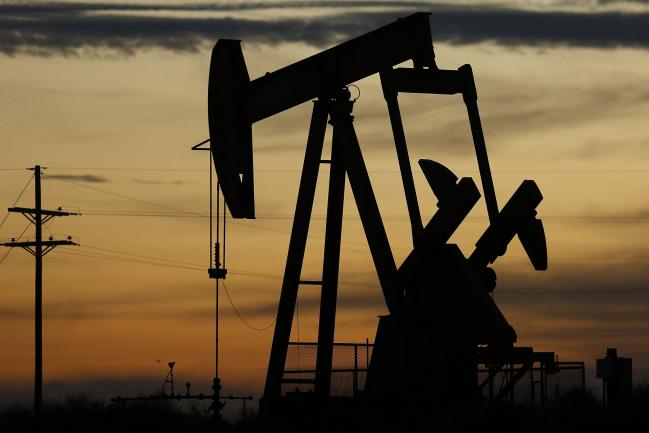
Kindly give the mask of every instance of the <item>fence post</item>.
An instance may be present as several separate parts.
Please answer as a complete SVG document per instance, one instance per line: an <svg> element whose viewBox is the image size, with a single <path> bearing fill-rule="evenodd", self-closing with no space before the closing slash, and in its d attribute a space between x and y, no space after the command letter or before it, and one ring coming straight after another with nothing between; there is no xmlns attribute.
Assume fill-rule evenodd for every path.
<svg viewBox="0 0 649 433"><path fill-rule="evenodd" d="M369 338L366 337L366 371L369 371Z"/></svg>
<svg viewBox="0 0 649 433"><path fill-rule="evenodd" d="M358 345L354 344L354 360L353 381L353 395L357 397L358 389Z"/></svg>
<svg viewBox="0 0 649 433"><path fill-rule="evenodd" d="M531 403L532 407L536 407L535 396L535 389L534 372L534 368L533 365L530 371L530 379L531 399ZM543 368L543 364L541 364L541 369Z"/></svg>
<svg viewBox="0 0 649 433"><path fill-rule="evenodd" d="M541 408L544 408L547 396L546 370L547 366L543 363L542 362L541 374L540 378L541 382L540 385L541 391L540 400L541 404Z"/></svg>

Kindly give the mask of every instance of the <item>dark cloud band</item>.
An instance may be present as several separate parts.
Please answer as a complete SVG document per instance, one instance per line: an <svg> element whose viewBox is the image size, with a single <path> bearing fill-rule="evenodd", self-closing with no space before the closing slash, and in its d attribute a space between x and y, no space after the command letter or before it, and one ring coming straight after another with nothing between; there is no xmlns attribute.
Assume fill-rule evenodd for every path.
<svg viewBox="0 0 649 433"><path fill-rule="evenodd" d="M91 174L73 175L75 174L50 174L45 177L45 179L56 180L73 181L93 183L105 183L109 181L104 177Z"/></svg>
<svg viewBox="0 0 649 433"><path fill-rule="evenodd" d="M210 46L220 37L236 38L253 43L303 42L316 47L324 47L360 34L417 10L432 10L431 23L434 41L458 44L470 44L488 41L507 46L569 46L603 48L629 47L646 49L649 45L649 13L529 11L503 7L432 5L421 2L385 2L381 11L370 11L368 2L305 2L186 5L83 4L64 3L26 4L0 4L0 52L10 56L24 53L40 55L76 55L91 51L111 50L122 55L133 55L139 50L157 48L175 51L193 52ZM198 12L263 10L278 7L300 9L325 5L339 13L306 18L248 19L229 17L196 17L142 14L146 12Z"/></svg>

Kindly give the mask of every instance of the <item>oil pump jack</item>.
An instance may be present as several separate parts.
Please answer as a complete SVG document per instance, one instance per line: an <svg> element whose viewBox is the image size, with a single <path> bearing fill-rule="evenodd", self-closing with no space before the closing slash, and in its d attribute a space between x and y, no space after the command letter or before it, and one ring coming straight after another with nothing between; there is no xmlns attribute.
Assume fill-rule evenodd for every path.
<svg viewBox="0 0 649 433"><path fill-rule="evenodd" d="M504 253L511 240L517 235L536 270L547 269L547 251L542 221L536 218L536 208L543 198L535 182L525 179L502 209L498 208L477 103L477 94L470 64L454 70L441 70L436 66L428 13L417 13L250 81L239 40L219 39L212 52L209 82L209 124L212 154L221 190L233 218L255 218L252 142L252 124L313 99L311 119L264 391L262 411L281 414L283 375L299 285L315 283L300 280L319 167L323 163L330 164L322 279L320 309L314 391L308 397L324 408L330 400L331 377L345 180L349 180L389 314L380 318L363 395L377 409L396 402L415 411L450 407L473 400L480 389L476 365L480 362L501 367L515 358L530 363L535 353L529 348L515 348L516 334L490 296L496 285L496 273L488 266ZM467 111L490 223L467 258L449 239L482 195L471 178L458 179L449 169L432 160L419 160L419 165L438 200L438 209L425 226L421 219L398 101L399 92L429 94L462 95ZM413 250L399 267L395 262L355 132L348 84L378 73L389 113L412 232ZM323 142L328 121L333 129L330 159L322 159ZM410 60L414 67L395 67Z"/></svg>

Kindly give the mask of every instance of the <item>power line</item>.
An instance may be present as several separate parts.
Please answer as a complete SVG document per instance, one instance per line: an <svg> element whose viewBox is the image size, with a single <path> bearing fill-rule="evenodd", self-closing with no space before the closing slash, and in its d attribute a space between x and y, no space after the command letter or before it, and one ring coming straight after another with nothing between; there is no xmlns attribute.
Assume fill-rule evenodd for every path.
<svg viewBox="0 0 649 433"><path fill-rule="evenodd" d="M122 198L173 211L174 213L157 214L147 213L138 213L125 210L116 210L112 211L100 210L90 210L85 214L100 214L104 213L111 216L140 216L147 217L154 216L177 217L209 217L208 214L199 213L171 207L163 204L143 200L136 198L67 180L61 179L67 182L80 186ZM256 229L287 234L291 231L240 221L232 221L232 223ZM603 216L600 222L627 221L633 220L638 221L649 221L649 216L625 217L609 217ZM262 215L260 219L268 218L269 219L286 217L290 219L290 214L271 214L266 217ZM595 222L597 217L563 217L577 221L581 218L586 221ZM363 246L367 245L362 242L347 241L343 240L342 243ZM324 240L324 236L310 235L310 238ZM402 248L394 247L395 250L409 251L409 248ZM16 201L17 202L23 194L29 183L29 181ZM140 255L140 257L156 260L165 260L157 258L147 257ZM184 262L179 264L191 266L194 264ZM121 253L129 255L136 255L131 253ZM544 219L551 219L553 216L546 217ZM397 215L392 217L399 218Z"/></svg>
<svg viewBox="0 0 649 433"><path fill-rule="evenodd" d="M66 250L65 252L92 258L103 259L109 259L115 261L119 261L131 263L139 263L144 264L177 266L182 269L188 269L200 271L204 271L204 268L193 263L178 260L152 256L129 252L105 248L101 248L83 244L78 247L82 250L86 248L93 250L101 251L106 253L91 251L71 252ZM279 275L257 272L231 269L230 273L234 275L238 275L257 278L263 278L279 279L283 278Z"/></svg>
<svg viewBox="0 0 649 433"><path fill-rule="evenodd" d="M136 211L123 211L101 210L98 211L94 210L84 210L82 214L89 216L105 216L128 217L159 217L182 218L209 218L209 214L205 213L188 214L176 212L177 213L166 212L168 213L158 212Z"/></svg>
<svg viewBox="0 0 649 433"><path fill-rule="evenodd" d="M205 214L172 207L166 205L137 198L91 186L65 179L57 178L57 179L74 185L121 198L124 199L145 204L151 206L169 210L183 214L198 217L205 217ZM243 225L254 228L264 230L283 233L290 233L289 231L245 223L237 221L233 221L234 224ZM366 244L363 243L347 241L341 241L344 243L360 245L364 246ZM311 238L324 239L324 237L312 235ZM144 214L137 216L145 216ZM126 215L122 213L121 215Z"/></svg>
<svg viewBox="0 0 649 433"><path fill-rule="evenodd" d="M258 328L252 325L244 318L235 305L232 300L224 280L222 280L223 285L225 292L230 304L238 317L243 324L252 330L260 332L267 330L276 323L274 318L266 327Z"/></svg>
<svg viewBox="0 0 649 433"><path fill-rule="evenodd" d="M132 263L163 266L164 267L175 267L180 269L184 269L200 271L205 271L203 267L194 264L173 259L168 259L109 249L88 246L84 244L79 247L82 249L87 248L114 253L112 254L107 254L90 251L65 251L65 253L91 258L102 259L127 263ZM250 271L236 270L231 269L229 274L257 278L281 279L282 277L278 275Z"/></svg>
<svg viewBox="0 0 649 433"><path fill-rule="evenodd" d="M180 261L179 260L171 259L159 258L161 257L148 256L140 254L121 251L109 249L90 246L84 244L83 247L95 250L119 254L152 260L157 260L157 261L174 263L183 265L190 266L204 270L203 268L193 263Z"/></svg>
<svg viewBox="0 0 649 433"><path fill-rule="evenodd" d="M493 173L512 174L526 174L530 173L549 174L581 174L604 173L649 173L649 168L623 168L601 169L589 169L567 168L565 169L527 169L493 170ZM50 166L49 169L62 170L83 170L137 172L145 171L152 172L203 172L203 169L162 167L158 168L144 167L84 167L62 166ZM301 169L256 169L255 172L268 173L300 173ZM393 169L371 170L372 173L399 173L399 170ZM478 169L459 169L454 172L461 173L477 173ZM22 170L22 169L5 168L0 170Z"/></svg>
<svg viewBox="0 0 649 433"><path fill-rule="evenodd" d="M614 289L592 290L552 290L534 289L512 290L497 290L497 294L516 295L594 295L617 294L649 294L649 289Z"/></svg>
<svg viewBox="0 0 649 433"><path fill-rule="evenodd" d="M159 266L169 268L176 268L195 271L205 271L202 267L185 262L178 261L173 259L167 259L114 250L102 249L102 250L115 252L117 254L131 255L135 257L126 257L89 251L80 252L65 250L60 253L90 258L127 263ZM560 290L526 289L498 289L498 294L507 295L595 295L620 294L649 294L649 289L613 289L591 290ZM282 279L281 275L239 270L230 270L230 274L259 278ZM349 282L341 281L340 285L362 288L376 288L377 284L357 282ZM249 326L253 329L262 331L268 329L268 327L260 328ZM230 299L234 309L240 314L232 300ZM186 263L186 265L178 265L173 263ZM141 257L148 260L137 259L136 257ZM24 230L21 237L29 226ZM229 296L226 287L226 294ZM245 317L241 320L245 321Z"/></svg>
<svg viewBox="0 0 649 433"><path fill-rule="evenodd" d="M200 216L200 213L193 212L168 206L158 203L148 201L133 197L118 193L87 185L69 180L70 179L54 178L57 180L63 181L77 186L89 189L128 200L145 204L150 206L162 208L173 211L191 215L195 215Z"/></svg>
<svg viewBox="0 0 649 433"><path fill-rule="evenodd" d="M93 247L88 247L110 252L138 257L145 260L141 260L129 259L124 257L104 255L101 257L97 253L89 252L85 252L86 257L101 258L109 260L173 267L184 269L199 270L203 269L190 263L141 255L137 254ZM186 216L203 217L208 217L208 215L176 208L153 202L148 201L79 183L66 179L58 179L72 184L125 199L169 210ZM623 293L620 291L608 291L610 292L597 291L592 293L588 292L541 291L515 292L500 291L500 293L507 294L590 294L617 293ZM257 229L283 233L290 233L290 231L237 221L233 221L233 223L242 225ZM241 275L264 278L278 278L278 276L266 275L259 273L247 273L243 271L235 272ZM364 246L367 244L360 242L342 241L344 242ZM640 216L633 219L637 220L647 221L649 218ZM159 216L156 214L146 213L142 213L141 216ZM128 211L114 211L121 212L120 216L126 216ZM181 216L180 215L168 214L158 214L173 217ZM310 237L322 239L323 237L313 235ZM627 221L631 218L618 218L618 219ZM160 263L164 261L178 264L164 263ZM80 253L67 252L66 253L78 254ZM584 217L589 220L593 218ZM608 220L613 220L609 216Z"/></svg>
<svg viewBox="0 0 649 433"><path fill-rule="evenodd" d="M236 221L230 223L241 225L255 229L287 234L291 234L289 230L285 230L242 221ZM565 257L552 260L554 263L575 262L581 262L587 260L599 260L610 261L610 258L602 258ZM183 262L176 260L170 260L120 251L104 249L104 251L113 252L122 254L138 256L149 259L168 261L188 265L194 265L193 263ZM245 275L253 277L262 277L277 278L277 276L267 274L259 275L252 273L246 273ZM366 243L343 240L342 243L360 246L366 246ZM399 251L409 251L412 249L405 247L395 247L392 249ZM192 217L196 215L172 214L164 215L167 216ZM312 239L324 240L324 236L310 235ZM526 257L522 257L515 260L528 262ZM638 219L649 221L649 217L638 217ZM84 244L84 247L91 248L102 249L90 246ZM88 211L84 211L84 215L88 215ZM121 212L130 212L128 211L118 211ZM142 216L151 216L147 214ZM204 216L209 217L206 213Z"/></svg>
<svg viewBox="0 0 649 433"><path fill-rule="evenodd" d="M34 177L34 173L29 179L24 187L11 207L15 207L18 202L24 193ZM7 212L7 213L0 224L0 228L3 226L8 217L10 213L11 212Z"/></svg>
<svg viewBox="0 0 649 433"><path fill-rule="evenodd" d="M61 170L82 170L105 171L109 171L140 172L144 171L153 172L205 172L201 169L194 169L186 168L188 169L176 168L162 168L140 167L76 167L54 166L49 166L48 169Z"/></svg>
<svg viewBox="0 0 649 433"><path fill-rule="evenodd" d="M60 180L79 186L121 198L173 211L175 213L159 213L155 214L148 212L134 212L123 210L105 211L107 210L90 210L85 214L94 215L119 216L162 217L209 217L209 214L184 210L158 203L144 200L76 182L66 179L60 179ZM649 221L649 216L603 216L599 217L579 216L544 216L544 220L548 221L553 219L571 222L611 223L620 222L644 222ZM256 229L287 234L291 231L238 221L232 221L232 223ZM265 216L261 214L260 219L268 219L291 218L289 214L272 214ZM343 241L343 243L361 246L366 246L363 242ZM324 236L310 235L310 238L324 240ZM394 250L410 250L407 248L399 248L395 247ZM349 215L345 218L358 218L357 216ZM27 187L26 185L18 199ZM393 217L401 219L398 215Z"/></svg>
<svg viewBox="0 0 649 433"><path fill-rule="evenodd" d="M31 222L29 222L25 228L18 237L14 238L15 239L18 241L19 241L27 230L31 225ZM13 248L9 248L5 254L4 254L0 260L0 264L2 264L6 258L13 250Z"/></svg>
<svg viewBox="0 0 649 433"><path fill-rule="evenodd" d="M609 223L632 222L649 222L649 215L598 215L594 216L582 215L543 215L542 220L550 222L577 223L600 223L605 224ZM98 216L141 217L198 218L210 218L207 213L194 212L186 213L190 211L171 213L119 210L85 210L83 215ZM293 218L293 214L257 214L255 219L260 220L287 220ZM382 221L397 221L408 222L407 217L399 215L386 215L382 217ZM471 223L479 223L488 220L485 215L468 216L465 221ZM343 216L343 220L361 220L359 215L349 214ZM313 220L325 220L327 215L316 215L311 216Z"/></svg>
<svg viewBox="0 0 649 433"><path fill-rule="evenodd" d="M157 266L169 268L173 268L196 271L204 271L204 269L197 266L193 267L184 265L177 265L169 263L158 262L118 256L91 252L87 251L62 251L62 253L96 259L135 264L140 264Z"/></svg>
<svg viewBox="0 0 649 433"><path fill-rule="evenodd" d="M172 265L178 264L187 266L188 269L204 271L204 268L194 264L173 259L169 259L115 250L89 246L84 244L80 248L88 248L113 253L114 255L103 254L90 251L84 251L83 253L89 257L92 253L94 258L109 257L115 259L120 259L125 262L140 263L144 262L133 262L130 257L121 257L118 255L138 257L152 261L158 261L163 263L166 262ZM230 269L229 274L257 278L282 279L281 275L242 270ZM155 263L147 262L144 264L159 264ZM185 269L185 267L180 268Z"/></svg>
<svg viewBox="0 0 649 433"><path fill-rule="evenodd" d="M516 290L506 289L500 289L498 293L507 294L599 294L622 293L649 293L649 290L637 289L612 289L588 291L569 291L555 290L533 289L520 289ZM166 262L170 264L176 264L185 265L183 268L191 267L192 270L198 270L203 271L203 268L190 262L186 262L173 259L169 259L116 250L83 245L82 247L104 251L120 255L137 257L151 261ZM258 278L282 279L282 275L250 271L231 269L230 274ZM101 259L103 257L117 258L127 262L132 262L132 258L91 252L83 252L86 254L99 254ZM341 281L341 284L365 288L376 287L373 284ZM157 264L159 263L141 262L147 264ZM565 261L570 259L566 258L559 261ZM579 260L581 259L575 258L571 260ZM526 261L525 257L520 259Z"/></svg>

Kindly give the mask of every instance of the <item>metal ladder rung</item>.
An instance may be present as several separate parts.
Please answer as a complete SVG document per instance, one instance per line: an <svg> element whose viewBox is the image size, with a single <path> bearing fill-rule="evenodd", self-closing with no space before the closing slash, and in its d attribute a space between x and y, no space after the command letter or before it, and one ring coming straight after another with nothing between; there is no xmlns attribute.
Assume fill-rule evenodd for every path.
<svg viewBox="0 0 649 433"><path fill-rule="evenodd" d="M315 379L294 378L282 378L281 382L283 383L298 384L315 384Z"/></svg>
<svg viewBox="0 0 649 433"><path fill-rule="evenodd" d="M322 285L322 281L316 280L300 280L299 283L301 285Z"/></svg>

